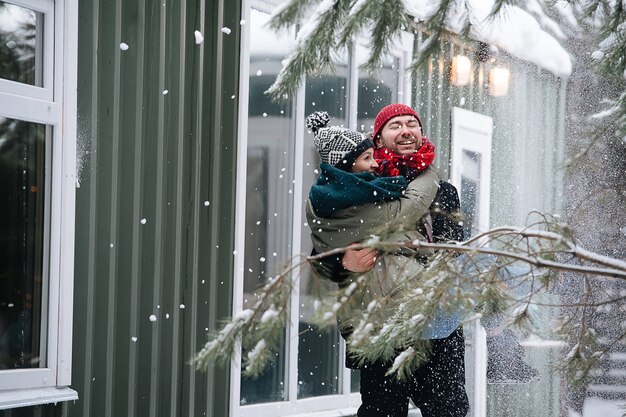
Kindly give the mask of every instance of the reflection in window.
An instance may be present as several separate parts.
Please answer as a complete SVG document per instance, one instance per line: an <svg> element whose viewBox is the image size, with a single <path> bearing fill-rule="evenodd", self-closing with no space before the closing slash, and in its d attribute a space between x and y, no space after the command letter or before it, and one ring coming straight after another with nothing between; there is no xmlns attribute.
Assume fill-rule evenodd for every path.
<svg viewBox="0 0 626 417"><path fill-rule="evenodd" d="M306 79L305 115L307 116L315 111L326 111L332 119L338 119L331 124L338 125L344 125L346 120L346 93L347 95L346 78L347 70L345 65L341 66L336 63L335 70L332 74L328 73L318 77L311 77Z"/></svg>
<svg viewBox="0 0 626 417"><path fill-rule="evenodd" d="M0 78L36 86L43 86L43 67L42 63L43 53L43 14L26 8L0 1Z"/></svg>
<svg viewBox="0 0 626 417"><path fill-rule="evenodd" d="M481 163L481 154L463 149L461 167L462 167L461 186L461 210L464 216L464 235L466 239L474 235L478 232L479 206L478 202L479 196L480 173Z"/></svg>
<svg viewBox="0 0 626 417"><path fill-rule="evenodd" d="M264 92L269 88L280 68L286 50L281 50L279 46L289 47L292 35L288 34L283 38L263 26L270 17L266 14L252 10L250 18L251 37L250 58L250 80L248 145L244 272L244 309L255 302L255 291L270 277L276 274L292 254L293 184L294 144L290 100L278 103L270 101ZM283 335L283 342L275 359L258 378L241 378L241 404L251 404L286 400L286 354Z"/></svg>
<svg viewBox="0 0 626 417"><path fill-rule="evenodd" d="M291 108L284 103L271 100L270 96L265 93L274 81L276 77L276 73L265 75L258 70L259 75L251 75L249 82L250 95L249 102L249 117L266 117L270 116L291 117ZM276 58L251 59L251 67L274 67L280 64L280 60Z"/></svg>
<svg viewBox="0 0 626 417"><path fill-rule="evenodd" d="M388 57L382 58L382 65L374 74L370 74L363 70L359 70L358 93L357 130L364 132L373 132L373 128L374 120L379 110L387 105L398 101L398 97L397 93L400 77L398 58ZM357 47L358 66L364 64L368 52L361 46Z"/></svg>
<svg viewBox="0 0 626 417"><path fill-rule="evenodd" d="M43 365L40 355L41 339L45 334L42 324L42 300L44 265L43 253L45 240L44 231L44 187L46 163L45 134L46 129L44 125L11 119L0 118L0 315L0 369L36 368Z"/></svg>

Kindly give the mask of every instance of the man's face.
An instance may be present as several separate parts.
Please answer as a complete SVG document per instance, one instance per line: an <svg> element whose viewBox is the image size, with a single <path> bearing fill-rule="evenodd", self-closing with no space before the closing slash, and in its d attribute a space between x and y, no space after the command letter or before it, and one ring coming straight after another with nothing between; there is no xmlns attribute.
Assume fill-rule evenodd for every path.
<svg viewBox="0 0 626 417"><path fill-rule="evenodd" d="M381 131L380 138L380 145L388 149L397 154L402 155L413 153L422 145L422 135L419 123L415 117L411 115L404 115L391 118L385 125Z"/></svg>

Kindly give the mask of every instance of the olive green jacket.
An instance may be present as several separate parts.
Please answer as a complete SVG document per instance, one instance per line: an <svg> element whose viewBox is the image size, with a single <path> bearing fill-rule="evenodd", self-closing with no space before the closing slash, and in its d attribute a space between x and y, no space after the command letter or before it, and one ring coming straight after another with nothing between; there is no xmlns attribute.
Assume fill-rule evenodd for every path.
<svg viewBox="0 0 626 417"><path fill-rule="evenodd" d="M424 223L430 223L429 208L436 194L440 178L434 169L429 168L408 184L404 198L350 207L337 212L331 217L324 218L316 215L310 201L307 201L306 214L315 251L321 253L337 248L346 247L353 243L366 241L374 235L385 241L396 242L424 240ZM358 292L353 295L351 305L356 306L338 315L338 320L342 333L355 325L354 321L359 319L370 301L391 295L399 282L405 274L414 274L422 267L414 255L425 255L404 250L380 254L375 267L365 274L352 274L338 285L343 288L355 282L359 283ZM322 277L335 281L334 277ZM317 273L323 273L322 269L317 269ZM363 275L365 280L357 280Z"/></svg>
<svg viewBox="0 0 626 417"><path fill-rule="evenodd" d="M311 230L311 236L315 249L320 253L335 248L345 247L355 242L361 242L375 235L385 234L387 237L391 232L399 237L415 235L417 223L428 215L430 206L436 194L440 178L434 169L429 168L408 184L404 198L350 207L336 212L332 217L324 218L316 215L309 199L307 201L306 214L308 223ZM421 232L418 237L424 238Z"/></svg>

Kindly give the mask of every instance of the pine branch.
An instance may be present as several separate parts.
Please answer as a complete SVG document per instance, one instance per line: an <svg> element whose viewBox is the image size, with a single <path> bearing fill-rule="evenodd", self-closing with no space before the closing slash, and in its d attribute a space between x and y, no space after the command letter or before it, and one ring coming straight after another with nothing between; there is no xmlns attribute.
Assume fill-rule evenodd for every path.
<svg viewBox="0 0 626 417"><path fill-rule="evenodd" d="M597 33L604 39L599 43L597 51L593 52L592 56L596 61L594 65L597 72L608 82L613 84L620 97L613 99L608 108L603 112L595 115L596 120L592 125L594 130L602 132L612 131L621 138L626 137L626 100L623 80L626 76L626 7L622 1L602 0L593 2L577 0L573 3L579 6L578 20L592 26L592 31ZM609 112L613 114L604 120L598 117L600 114L604 116Z"/></svg>
<svg viewBox="0 0 626 417"><path fill-rule="evenodd" d="M618 340L614 339L600 344L592 325L596 307L610 304L620 306L626 296L616 297L605 291L598 297L589 276L603 277L607 276L626 277L626 263L584 250L559 231L568 231L566 225L552 221L549 216L540 215L534 226L541 225L544 229L505 227L493 229L472 240L474 246L491 239L492 244L499 247L470 246L470 242L434 244L417 242L401 243L372 239L366 244L388 252L403 245L414 248L425 247L438 251L427 266L414 269L412 259L406 258L406 266L392 271L395 284L384 292L375 294L363 275L338 291L318 292L312 325L323 329L333 327L338 318L342 319L341 330L352 330L348 343L350 354L357 363L383 362L388 364L388 373L401 380L410 376L414 369L428 359L429 341L420 339L438 314L457 314L462 324L480 317L497 319L500 326L511 326L538 334L556 328L550 337L562 337L572 349L560 365L572 381L583 382L589 372ZM324 257L342 252L346 247L298 260L260 288L252 306L227 321L196 356L193 361L199 369L205 369L213 362L224 363L239 350L239 340L243 346L243 375L256 377L274 360L284 333L290 294L298 271L308 262L315 262ZM545 298L557 275L545 271L565 271L583 272L585 289L582 301L557 303ZM538 318L538 306L559 308L569 312L558 327L549 325ZM557 259L566 255L569 261L587 262L591 265L576 265L560 261L544 261L544 256L555 253ZM512 269L520 259L530 265L537 265L538 269Z"/></svg>
<svg viewBox="0 0 626 417"><path fill-rule="evenodd" d="M424 22L421 22L419 26L428 34L428 38L420 45L413 58L413 61L409 69L411 71L416 71L426 63L430 58L441 50L441 45L446 32L445 25L446 17L451 3L455 2L452 0L446 0L441 2L436 12L431 18Z"/></svg>
<svg viewBox="0 0 626 417"><path fill-rule="evenodd" d="M277 31L289 28L296 22L300 22L305 13L316 0L287 0L275 9L267 24L269 28L273 29Z"/></svg>
<svg viewBox="0 0 626 417"><path fill-rule="evenodd" d="M290 295L292 290L292 273L297 270L306 261L302 261L286 269L280 274L273 278L268 279L267 283L259 290L258 296L252 307L243 310L225 322L217 333L210 335L205 345L195 356L191 361L199 370L206 370L211 363L225 364L241 347L245 351L249 351L244 359L244 375L249 376L259 375L271 358L272 353L279 341L286 322Z"/></svg>
<svg viewBox="0 0 626 417"><path fill-rule="evenodd" d="M327 68L333 68L331 53L337 45L335 32L341 23L347 11L350 0L325 0L317 8L307 23L302 26L298 33L295 46L283 63L283 66L275 81L266 92L275 100L281 100L295 92L300 82L307 75L315 75Z"/></svg>
<svg viewBox="0 0 626 417"><path fill-rule="evenodd" d="M626 269L619 265L616 269L610 268L604 268L581 265L575 265L552 261L535 255L528 255L502 250L494 249L483 247L476 247L459 244L452 244L417 242L404 242L400 243L394 242L387 242L376 245L363 244L361 245L354 245L352 249L375 248L406 247L417 250L423 249L438 250L471 254L479 254L494 255L519 261L541 268L548 268L559 271L564 271L575 272L622 279L626 279ZM579 258L602 264L606 262L611 262L610 258L588 251L578 248L577 250L564 252ZM339 248L308 257L308 261L315 261L327 256L335 255L343 252L348 248ZM617 261L621 266L621 261ZM504 230L510 230L510 227Z"/></svg>
<svg viewBox="0 0 626 417"><path fill-rule="evenodd" d="M403 0L370 0L369 4L374 17L374 21L372 25L371 40L372 38L370 54L367 61L364 65L365 69L371 72L375 71L378 67L382 59L386 54L388 47L392 40L402 32L411 28L412 22L404 7Z"/></svg>
<svg viewBox="0 0 626 417"><path fill-rule="evenodd" d="M346 17L344 24L339 36L339 45L348 45L352 40L356 38L363 29L368 26L370 20L376 16L378 1L376 0L357 0Z"/></svg>

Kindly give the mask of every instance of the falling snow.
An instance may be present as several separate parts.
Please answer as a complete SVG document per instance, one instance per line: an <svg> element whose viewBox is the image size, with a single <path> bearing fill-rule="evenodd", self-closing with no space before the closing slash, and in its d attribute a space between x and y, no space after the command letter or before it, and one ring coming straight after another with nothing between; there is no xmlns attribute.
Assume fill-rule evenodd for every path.
<svg viewBox="0 0 626 417"><path fill-rule="evenodd" d="M203 35L200 31L196 30L197 31L194 31L195 42L196 44L200 44L202 43L204 39Z"/></svg>

